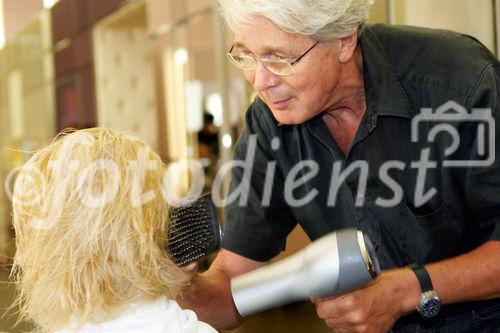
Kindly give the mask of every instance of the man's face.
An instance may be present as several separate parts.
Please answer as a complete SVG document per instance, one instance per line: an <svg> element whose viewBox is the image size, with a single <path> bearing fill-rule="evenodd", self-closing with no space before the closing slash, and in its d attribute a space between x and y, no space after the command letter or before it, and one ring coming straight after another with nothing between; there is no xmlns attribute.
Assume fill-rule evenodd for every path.
<svg viewBox="0 0 500 333"><path fill-rule="evenodd" d="M310 119L325 110L334 103L334 93L339 81L338 43L327 44L320 44L315 47L298 62L292 66L293 74L286 76L278 76L269 71L262 63L258 61L256 70L244 70L244 74L247 80L253 85L259 96L270 108L275 118L282 124L300 124ZM273 57L294 60L312 46L316 42L312 38L301 35L286 33L269 20L258 16L251 25L242 25L236 29L234 42L235 50L251 54L257 57Z"/></svg>

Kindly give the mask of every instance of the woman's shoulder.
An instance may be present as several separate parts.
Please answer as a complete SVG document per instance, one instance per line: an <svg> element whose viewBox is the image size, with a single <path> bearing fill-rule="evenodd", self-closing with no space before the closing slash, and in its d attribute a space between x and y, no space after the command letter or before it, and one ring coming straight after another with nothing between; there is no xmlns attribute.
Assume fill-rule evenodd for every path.
<svg viewBox="0 0 500 333"><path fill-rule="evenodd" d="M144 332L153 333L217 333L216 330L206 323L199 321L196 315L193 311L181 308L176 301L164 298L151 303L143 303L130 305L129 307L117 316L104 322L96 323L87 323L78 326L73 325L53 333L92 333L105 332L112 333L116 332L125 333L140 333Z"/></svg>

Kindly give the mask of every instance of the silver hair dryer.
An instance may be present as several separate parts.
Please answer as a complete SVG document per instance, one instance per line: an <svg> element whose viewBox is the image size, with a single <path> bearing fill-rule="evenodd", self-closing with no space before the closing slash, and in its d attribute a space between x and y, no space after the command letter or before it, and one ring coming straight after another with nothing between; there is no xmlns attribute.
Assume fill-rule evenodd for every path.
<svg viewBox="0 0 500 333"><path fill-rule="evenodd" d="M312 297L326 297L360 287L370 282L379 274L380 270L373 246L368 237L364 236L362 232L355 229L344 229L326 235L316 240L299 252L287 258L250 272L236 277L231 280L231 289L234 302L239 313L244 316L290 303L308 299Z"/></svg>

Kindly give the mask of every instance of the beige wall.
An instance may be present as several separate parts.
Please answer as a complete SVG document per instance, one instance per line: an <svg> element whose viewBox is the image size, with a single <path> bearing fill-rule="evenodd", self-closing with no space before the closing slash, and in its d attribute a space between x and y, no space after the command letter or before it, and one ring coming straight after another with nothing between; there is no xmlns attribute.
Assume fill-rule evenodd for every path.
<svg viewBox="0 0 500 333"><path fill-rule="evenodd" d="M8 173L16 166L24 162L30 155L20 151L31 151L48 142L55 135L55 105L53 56L50 49L51 41L51 29L50 16L47 11L43 11L32 17L24 27L8 40L4 48L0 50L0 196L0 255L6 254L6 244L10 227L9 207L10 203L4 191L4 180Z"/></svg>
<svg viewBox="0 0 500 333"><path fill-rule="evenodd" d="M0 103L6 117L5 132L7 143L22 139L38 142L44 142L55 134L55 108L53 56L51 52L51 25L50 14L46 11L42 11L35 16L31 22L12 38L8 40L5 46L1 51L3 70L0 78L5 95Z"/></svg>
<svg viewBox="0 0 500 333"><path fill-rule="evenodd" d="M397 12L396 23L401 24L453 30L474 36L495 53L494 16L493 1L487 0L394 0Z"/></svg>
<svg viewBox="0 0 500 333"><path fill-rule="evenodd" d="M42 9L43 5L43 0L2 0L4 9L5 34L7 39L11 37L16 33L23 29L25 25L32 21L33 17Z"/></svg>
<svg viewBox="0 0 500 333"><path fill-rule="evenodd" d="M146 140L154 149L158 149L157 114L153 61L150 50L150 41L147 28L146 8L143 2L136 5L129 5L106 18L95 26L93 34L93 40L96 88L97 112L98 125L136 134Z"/></svg>
<svg viewBox="0 0 500 333"><path fill-rule="evenodd" d="M8 253L7 243L9 239L8 235L8 231L10 224L8 221L6 205L7 207L8 202L5 195L4 186L4 179L3 175L5 155L4 149L5 145L4 133L6 132L6 125L5 108L0 106L0 148L1 146L0 155L0 264L2 261L2 257L6 257ZM0 88L0 100L4 100L4 95L2 92L3 89ZM0 63L0 72L2 71L2 67ZM0 55L0 62L3 60Z"/></svg>
<svg viewBox="0 0 500 333"><path fill-rule="evenodd" d="M387 0L375 0L375 1L370 10L369 22L372 23L387 23L388 21L388 4Z"/></svg>

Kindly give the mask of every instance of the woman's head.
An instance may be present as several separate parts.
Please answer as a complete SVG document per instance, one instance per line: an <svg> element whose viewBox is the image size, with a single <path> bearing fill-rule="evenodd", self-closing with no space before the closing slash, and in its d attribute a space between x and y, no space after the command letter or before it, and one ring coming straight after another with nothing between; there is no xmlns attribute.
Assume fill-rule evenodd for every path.
<svg viewBox="0 0 500 333"><path fill-rule="evenodd" d="M366 23L370 6L374 0L248 0L218 0L221 12L231 30L235 31L238 26L252 23L255 17L264 17L271 21L284 31L289 33L309 36L320 42L332 42L340 38L347 37L357 31Z"/></svg>
<svg viewBox="0 0 500 333"><path fill-rule="evenodd" d="M17 251L14 265L20 292L22 315L30 317L44 330L51 331L72 322L101 321L116 313L129 303L151 301L163 296L173 297L184 282L178 269L165 253L169 225L167 204L162 195L163 167L161 159L142 140L104 128L95 128L60 134L50 145L34 154L21 170L15 184L13 202L14 225L16 232Z"/></svg>

